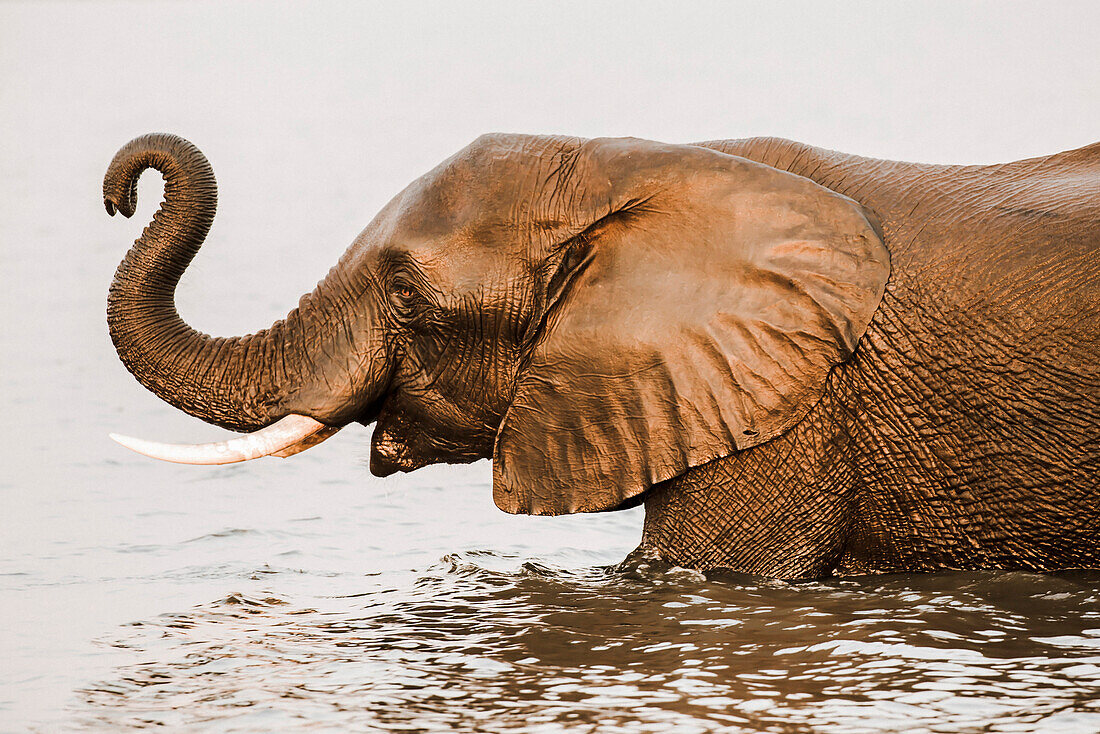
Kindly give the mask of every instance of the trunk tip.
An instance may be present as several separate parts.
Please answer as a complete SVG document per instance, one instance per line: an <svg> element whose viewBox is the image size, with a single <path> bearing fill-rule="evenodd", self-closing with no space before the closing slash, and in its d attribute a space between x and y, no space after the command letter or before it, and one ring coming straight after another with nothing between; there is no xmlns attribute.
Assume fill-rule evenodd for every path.
<svg viewBox="0 0 1100 734"><path fill-rule="evenodd" d="M117 212L121 213L124 217L129 218L135 213L136 207L136 201L123 199L119 200L112 196L104 196L104 203L107 213L112 217Z"/></svg>

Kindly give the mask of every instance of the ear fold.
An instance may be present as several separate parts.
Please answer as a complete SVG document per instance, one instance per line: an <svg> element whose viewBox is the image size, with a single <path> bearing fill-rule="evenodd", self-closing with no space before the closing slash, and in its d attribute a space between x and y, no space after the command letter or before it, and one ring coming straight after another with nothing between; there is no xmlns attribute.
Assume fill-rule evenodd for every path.
<svg viewBox="0 0 1100 734"><path fill-rule="evenodd" d="M890 268L885 246L857 203L803 178L740 158L693 146L670 146L633 140L596 140L585 145L586 164L568 185L602 200L603 216L585 232L589 253L546 316L544 331L498 433L494 453L494 500L500 508L510 513L549 514L606 510L692 467L772 439L802 419L821 397L830 368L848 358L880 302Z"/></svg>

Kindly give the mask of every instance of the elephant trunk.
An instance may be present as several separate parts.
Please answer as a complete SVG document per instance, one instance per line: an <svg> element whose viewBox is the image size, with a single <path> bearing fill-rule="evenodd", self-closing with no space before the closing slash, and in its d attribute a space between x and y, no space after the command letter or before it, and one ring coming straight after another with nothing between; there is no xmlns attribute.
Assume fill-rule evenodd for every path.
<svg viewBox="0 0 1100 734"><path fill-rule="evenodd" d="M175 308L174 291L183 273L205 239L215 214L217 194L213 170L196 146L172 134L151 134L134 139L117 152L104 179L104 202L109 215L117 211L128 217L135 213L137 179L147 167L160 171L165 179L163 204L118 268L109 291L107 314L111 337L122 361L145 387L174 406L205 421L236 431L254 431L290 414L307 415L330 426L344 425L380 394L387 372L377 326L369 317L349 312L363 295L362 287L335 269L288 317L263 331L244 337L215 338L194 330L181 319Z"/></svg>

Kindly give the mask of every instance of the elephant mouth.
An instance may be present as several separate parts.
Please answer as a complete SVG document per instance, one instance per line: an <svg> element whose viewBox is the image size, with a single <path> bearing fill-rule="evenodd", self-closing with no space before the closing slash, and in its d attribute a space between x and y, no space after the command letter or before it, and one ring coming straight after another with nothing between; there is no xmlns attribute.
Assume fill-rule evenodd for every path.
<svg viewBox="0 0 1100 734"><path fill-rule="evenodd" d="M395 442L384 439L380 440L376 438L372 442L369 467L372 474L378 477L386 477L398 472L410 472L424 465L415 461L410 455L406 447Z"/></svg>

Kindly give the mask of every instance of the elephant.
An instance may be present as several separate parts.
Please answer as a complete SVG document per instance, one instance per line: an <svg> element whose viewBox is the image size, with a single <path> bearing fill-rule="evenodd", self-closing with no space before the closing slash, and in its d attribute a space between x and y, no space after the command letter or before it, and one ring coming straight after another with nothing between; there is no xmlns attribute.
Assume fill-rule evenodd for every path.
<svg viewBox="0 0 1100 734"><path fill-rule="evenodd" d="M106 211L134 214L139 174L152 167L165 177L163 205L123 259L110 286L106 317L120 359L148 390L190 415L248 436L197 446L161 444L123 437L116 440L155 457L193 463L222 463L302 451L351 423L372 424L370 471L380 477L433 464L492 459L493 501L504 512L549 515L645 507L640 551L671 564L788 579L952 569L1062 570L1100 566L1100 145L999 165L930 165L859 157L773 137L670 144L639 139L485 134L401 191L376 215L321 282L286 318L248 337L214 338L189 328L174 308L174 288L212 225L217 197L213 169L196 146L171 134L149 134L125 144L110 164L103 186Z"/></svg>

